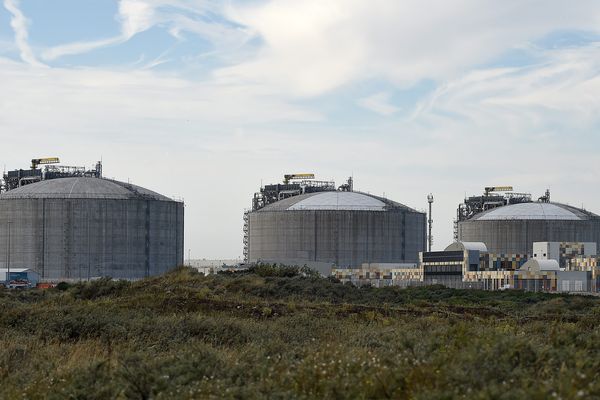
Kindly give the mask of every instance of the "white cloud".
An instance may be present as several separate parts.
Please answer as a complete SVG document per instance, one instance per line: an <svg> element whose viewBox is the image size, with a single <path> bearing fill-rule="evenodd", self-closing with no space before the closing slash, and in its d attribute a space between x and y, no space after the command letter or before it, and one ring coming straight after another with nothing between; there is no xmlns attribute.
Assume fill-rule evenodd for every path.
<svg viewBox="0 0 600 400"><path fill-rule="evenodd" d="M227 125L228 120L235 126L241 122L248 124L267 123L278 121L314 121L321 118L320 114L305 107L293 105L266 90L249 86L230 86L207 82L194 82L146 70L129 71L88 68L71 69L67 68L52 68L36 72L21 68L22 64L0 58L0 79L2 83L2 97L5 101L0 103L0 117L5 127L17 129L21 125L34 126L42 130L45 125L67 125L114 122L117 126L127 121L135 123L149 119L173 123L185 121L202 121L203 125ZM111 116L110 121L105 120L107 115ZM36 115L35 119L30 118L32 113ZM32 120L24 125L25 120Z"/></svg>
<svg viewBox="0 0 600 400"><path fill-rule="evenodd" d="M44 60L49 61L55 60L61 57L68 55L81 54L89 52L99 48L105 47L122 43L127 40L123 35L111 38L98 40L94 41L74 42L49 48L43 51L41 55Z"/></svg>
<svg viewBox="0 0 600 400"><path fill-rule="evenodd" d="M597 112L600 108L600 44L593 43L584 47L546 50L540 54L542 62L531 66L516 68L477 70L467 73L461 78L447 82L418 107L414 119L443 118L457 118L483 125L504 126L523 136L565 131L562 135L569 135L569 131L580 131L593 128L594 124L600 123L600 116Z"/></svg>
<svg viewBox="0 0 600 400"><path fill-rule="evenodd" d="M236 49L243 45L249 36L243 29L231 27L220 21L205 21L207 15L212 12L217 13L222 11L223 6L216 3L199 0L184 1L180 0L120 0L116 18L120 25L120 34L109 38L89 41L77 41L48 48L42 52L42 59L49 61L55 60L64 56L86 53L101 48L125 43L133 37L156 26L164 26L170 34L180 40L184 40L183 33L187 32L198 35L212 43L222 51L224 51L224 47Z"/></svg>
<svg viewBox="0 0 600 400"><path fill-rule="evenodd" d="M527 43L555 30L570 29L598 31L600 20L600 8L594 0L580 0L575 8L571 3L558 0L545 1L543 5L533 0L459 0L450 2L443 0L370 1L350 0L333 0L324 2L319 0L280 0L229 8L228 17L244 25L264 41L264 46L255 58L220 71L218 76L229 82L258 82L274 86L282 92L298 96L316 96L350 83L372 79L384 79L399 87L409 86L423 79L442 81L454 78L467 68L490 61L510 49Z"/></svg>
<svg viewBox="0 0 600 400"><path fill-rule="evenodd" d="M359 100L358 104L363 107L376 113L386 116L392 115L393 114L400 110L400 108L391 104L390 105L390 100L391 94L386 92L380 92Z"/></svg>
<svg viewBox="0 0 600 400"><path fill-rule="evenodd" d="M138 0L120 0L117 18L121 25L121 34L110 38L91 41L79 41L56 46L49 48L42 52L42 57L44 60L51 61L67 55L81 54L92 51L96 49L126 42L137 34L150 28L156 23L154 7L146 1Z"/></svg>
<svg viewBox="0 0 600 400"><path fill-rule="evenodd" d="M142 0L121 0L119 4L119 12L118 19L121 23L122 36L128 39L132 37L136 34L147 30L155 24L155 10L153 6L147 2Z"/></svg>
<svg viewBox="0 0 600 400"><path fill-rule="evenodd" d="M19 8L19 0L4 0L4 6L11 14L11 26L15 33L15 41L20 53L20 56L23 61L33 66L43 66L45 65L38 61L31 48L28 42L28 26L29 22L25 17Z"/></svg>

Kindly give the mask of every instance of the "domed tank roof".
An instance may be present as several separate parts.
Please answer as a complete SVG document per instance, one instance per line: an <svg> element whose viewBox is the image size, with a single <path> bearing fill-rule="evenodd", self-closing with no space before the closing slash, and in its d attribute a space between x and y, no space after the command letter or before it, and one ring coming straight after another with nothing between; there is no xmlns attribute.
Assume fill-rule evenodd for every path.
<svg viewBox="0 0 600 400"><path fill-rule="evenodd" d="M257 211L288 211L311 210L339 210L362 211L384 211L392 209L402 209L412 211L416 211L399 203L383 198L359 192L335 191L326 191L322 192L312 193L295 196L275 202Z"/></svg>
<svg viewBox="0 0 600 400"><path fill-rule="evenodd" d="M528 202L499 207L476 215L470 220L478 220L482 221L491 220L587 220L598 216L590 212L566 205L558 203Z"/></svg>
<svg viewBox="0 0 600 400"><path fill-rule="evenodd" d="M0 200L11 199L57 198L58 199L114 199L123 200L134 199L168 201L172 201L171 199L150 190L134 185L118 181L92 177L74 177L72 178L62 178L45 180L20 187L0 194Z"/></svg>
<svg viewBox="0 0 600 400"><path fill-rule="evenodd" d="M487 253L488 251L486 244L482 242L454 242L446 247L444 251L478 251L482 252Z"/></svg>

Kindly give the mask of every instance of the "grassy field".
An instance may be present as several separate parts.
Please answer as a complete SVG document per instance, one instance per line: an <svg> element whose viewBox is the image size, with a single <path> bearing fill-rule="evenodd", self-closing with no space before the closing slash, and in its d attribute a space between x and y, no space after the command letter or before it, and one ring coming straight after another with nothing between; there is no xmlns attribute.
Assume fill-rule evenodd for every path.
<svg viewBox="0 0 600 400"><path fill-rule="evenodd" d="M600 398L600 299L593 297L507 292L462 291L437 287L404 289L390 288L358 288L297 271L263 266L250 272L206 277L183 267L167 275L132 283L104 280L41 291L0 291L0 398L110 399L115 398L163 399L184 398L315 398L342 399L379 398L418 399L505 399Z"/></svg>

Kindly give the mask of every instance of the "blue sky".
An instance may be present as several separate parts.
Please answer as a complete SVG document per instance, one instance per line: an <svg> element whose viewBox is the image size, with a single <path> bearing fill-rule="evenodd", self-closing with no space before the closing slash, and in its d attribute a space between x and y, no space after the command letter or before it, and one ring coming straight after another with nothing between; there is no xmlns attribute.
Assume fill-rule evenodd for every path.
<svg viewBox="0 0 600 400"><path fill-rule="evenodd" d="M600 212L598 181L600 137L600 4L596 1L481 0L426 1L406 0L288 0L270 1L144 0L99 1L85 0L2 0L0 11L0 133L4 143L14 143L2 156L7 168L24 166L33 156L60 156L66 164L91 164L102 156L108 176L133 182L186 201L186 245L195 257L217 258L241 256L242 213L260 182L276 181L289 172L314 172L320 178L342 181L352 173L360 190L381 194L418 209L426 209L428 192L436 195L434 234L437 249L451 241L454 210L465 194L478 193L484 186L509 184L538 196L550 187L554 199Z"/></svg>

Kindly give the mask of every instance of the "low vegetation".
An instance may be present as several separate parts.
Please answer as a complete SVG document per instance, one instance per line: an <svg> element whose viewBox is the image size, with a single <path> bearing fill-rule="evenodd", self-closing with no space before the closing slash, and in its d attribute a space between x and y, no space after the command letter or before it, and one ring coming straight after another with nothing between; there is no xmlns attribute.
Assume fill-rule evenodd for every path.
<svg viewBox="0 0 600 400"><path fill-rule="evenodd" d="M180 268L166 275L133 283L102 280L45 290L0 291L0 398L65 399L95 399L136 398L143 399L208 398L447 399L451 398L488 399L600 398L600 299L594 297L525 293L516 291L494 292L455 290L439 287L413 288L360 288L319 277L304 269L261 266L247 272L203 276L191 269Z"/></svg>

